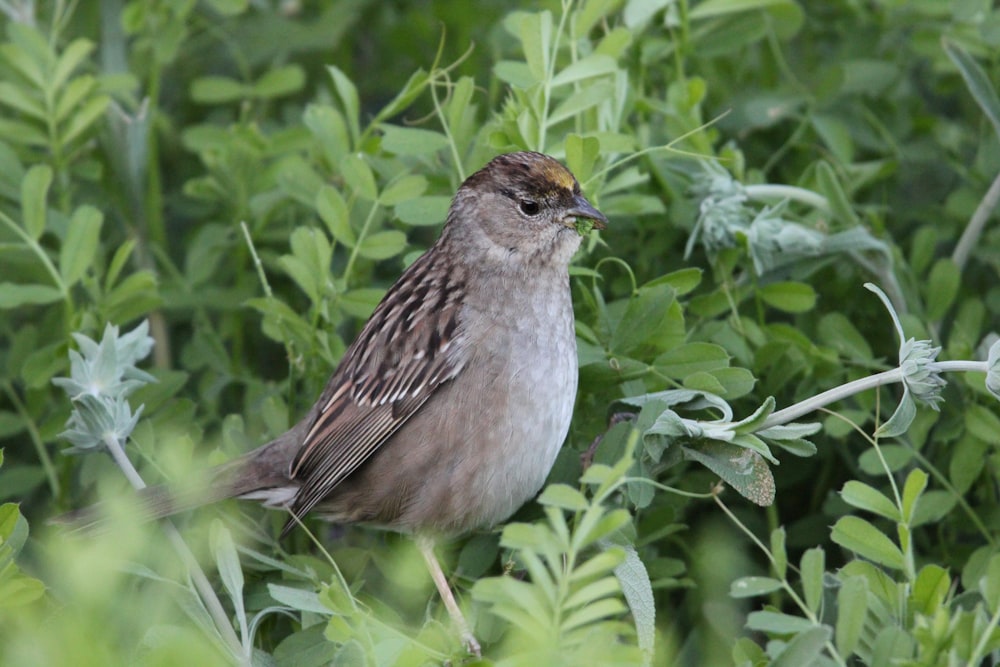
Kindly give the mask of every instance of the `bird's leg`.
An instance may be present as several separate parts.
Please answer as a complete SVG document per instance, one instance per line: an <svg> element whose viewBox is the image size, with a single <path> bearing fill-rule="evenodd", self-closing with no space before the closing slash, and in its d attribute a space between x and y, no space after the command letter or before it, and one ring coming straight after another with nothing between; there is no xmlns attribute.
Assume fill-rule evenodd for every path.
<svg viewBox="0 0 1000 667"><path fill-rule="evenodd" d="M481 649L480 645L472 633L469 626L456 601L434 552L434 540L426 536L417 536L415 540L419 550L424 558L433 580L443 601L452 621L459 631L463 644L469 652L477 657L481 657Z"/></svg>

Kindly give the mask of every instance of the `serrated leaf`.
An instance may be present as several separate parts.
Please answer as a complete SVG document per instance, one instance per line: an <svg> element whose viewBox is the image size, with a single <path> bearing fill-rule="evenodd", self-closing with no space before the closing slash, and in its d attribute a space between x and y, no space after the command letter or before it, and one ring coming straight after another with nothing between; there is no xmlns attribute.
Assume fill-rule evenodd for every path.
<svg viewBox="0 0 1000 667"><path fill-rule="evenodd" d="M858 517L846 516L838 520L834 526L831 535L831 539L842 547L874 562L898 570L902 570L904 563L903 555L898 546L872 524Z"/></svg>
<svg viewBox="0 0 1000 667"><path fill-rule="evenodd" d="M850 480L844 484L841 494L842 499L850 505L859 509L865 510L894 521L899 521L901 517L899 509L889 498L875 488L860 481Z"/></svg>

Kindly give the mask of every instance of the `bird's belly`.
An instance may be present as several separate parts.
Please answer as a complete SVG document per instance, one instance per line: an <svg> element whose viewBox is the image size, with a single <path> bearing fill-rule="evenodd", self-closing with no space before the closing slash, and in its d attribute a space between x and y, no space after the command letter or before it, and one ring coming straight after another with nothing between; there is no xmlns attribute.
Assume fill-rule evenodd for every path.
<svg viewBox="0 0 1000 667"><path fill-rule="evenodd" d="M571 317L566 328L501 329L484 338L491 344L475 351L459 378L437 390L425 405L356 472L343 482L318 511L338 520L372 522L398 530L455 533L491 526L507 518L542 487L569 429L577 386L577 356Z"/></svg>

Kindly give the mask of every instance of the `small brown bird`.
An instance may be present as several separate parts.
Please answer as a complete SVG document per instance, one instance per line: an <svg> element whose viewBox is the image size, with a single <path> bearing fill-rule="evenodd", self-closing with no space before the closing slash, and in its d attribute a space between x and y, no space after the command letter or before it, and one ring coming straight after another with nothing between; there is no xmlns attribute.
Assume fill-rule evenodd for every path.
<svg viewBox="0 0 1000 667"><path fill-rule="evenodd" d="M163 487L145 491L145 510L152 519L230 497L251 498L301 517L311 512L336 523L370 523L414 535L444 601L469 650L478 655L480 649L458 607L433 552L433 538L492 526L503 520L539 491L568 432L575 398L578 369L568 266L581 241L576 218L588 219L602 229L608 220L583 197L575 177L555 159L532 151L499 155L459 187L439 240L404 272L385 296L333 374L317 402L294 427L271 442L211 472L209 487L199 494L179 494ZM294 517L286 524L283 535L294 526Z"/></svg>

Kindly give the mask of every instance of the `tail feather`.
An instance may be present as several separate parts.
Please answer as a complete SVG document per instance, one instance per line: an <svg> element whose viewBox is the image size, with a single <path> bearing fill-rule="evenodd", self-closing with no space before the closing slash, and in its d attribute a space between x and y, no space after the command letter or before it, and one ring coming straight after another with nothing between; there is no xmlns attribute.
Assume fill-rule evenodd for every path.
<svg viewBox="0 0 1000 667"><path fill-rule="evenodd" d="M176 484L165 484L148 487L139 491L136 498L137 513L141 521L151 521L181 513L230 498L245 497L263 500L279 500L294 494L294 484L288 477L289 466L300 441L296 436L299 429L295 428L269 443L233 460L213 468L193 481ZM94 505L65 513L50 519L48 523L68 526L77 531L100 531L105 521L107 504L102 502Z"/></svg>

